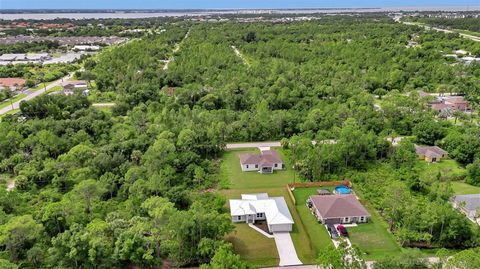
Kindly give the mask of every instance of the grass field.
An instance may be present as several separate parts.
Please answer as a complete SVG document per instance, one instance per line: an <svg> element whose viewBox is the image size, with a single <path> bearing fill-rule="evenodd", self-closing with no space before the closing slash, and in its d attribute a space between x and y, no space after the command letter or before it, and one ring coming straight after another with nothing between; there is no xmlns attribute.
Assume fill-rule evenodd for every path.
<svg viewBox="0 0 480 269"><path fill-rule="evenodd" d="M313 248L316 254L322 249L327 247L333 244L327 231L324 225L319 224L308 208L305 203L307 199L310 195L316 194L316 190L319 188L296 188L293 192L295 199L297 203L296 208L301 218L311 242Z"/></svg>
<svg viewBox="0 0 480 269"><path fill-rule="evenodd" d="M226 187L233 189L251 189L260 188L283 187L288 183L293 182L294 173L284 154L280 150L280 154L287 168L286 170L278 171L278 170L271 174L261 174L254 171L248 172L242 172L239 161L238 155L242 153L250 153L255 152L259 153L259 151L254 149L248 149L244 150L235 150L224 152L223 161L221 168L221 175L227 179Z"/></svg>
<svg viewBox="0 0 480 269"><path fill-rule="evenodd" d="M231 242L234 246L235 252L241 256L244 259L253 265L260 266L278 265L279 261L279 258L274 240L266 237L251 228L246 224L235 224L235 231L232 233L226 236L226 241Z"/></svg>
<svg viewBox="0 0 480 269"><path fill-rule="evenodd" d="M376 260L387 257L392 257L400 255L402 253L402 249L392 234L388 230L387 224L378 214L375 210L367 206L367 209L371 215L371 218L368 223L360 224L356 227L348 228L351 242L359 247L365 260Z"/></svg>
<svg viewBox="0 0 480 269"><path fill-rule="evenodd" d="M420 177L427 179L431 179L431 180L435 179L439 172L451 178L461 178L465 176L465 169L459 166L459 164L454 160L449 159L445 159L438 163L428 163L424 161L419 160L416 167L420 172Z"/></svg>
<svg viewBox="0 0 480 269"><path fill-rule="evenodd" d="M454 192L454 194L458 195L469 194L480 194L480 187L473 186L469 184L462 182L452 182L452 188Z"/></svg>

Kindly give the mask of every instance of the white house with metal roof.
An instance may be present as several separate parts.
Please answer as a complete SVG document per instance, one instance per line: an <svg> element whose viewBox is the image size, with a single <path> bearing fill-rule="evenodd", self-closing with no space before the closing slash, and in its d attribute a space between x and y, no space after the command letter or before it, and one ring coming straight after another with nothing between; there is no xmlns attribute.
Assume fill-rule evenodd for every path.
<svg viewBox="0 0 480 269"><path fill-rule="evenodd" d="M236 223L242 222L251 223L255 223L255 221L266 221L270 233L278 232L290 232L294 223L285 200L283 197L269 197L267 193L259 193L257 194L242 194L240 199L231 199L229 202L232 221Z"/></svg>

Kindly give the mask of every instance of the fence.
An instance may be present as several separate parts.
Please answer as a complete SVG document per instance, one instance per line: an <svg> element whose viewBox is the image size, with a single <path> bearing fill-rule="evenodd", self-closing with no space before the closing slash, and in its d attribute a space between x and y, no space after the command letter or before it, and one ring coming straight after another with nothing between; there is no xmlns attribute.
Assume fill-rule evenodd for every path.
<svg viewBox="0 0 480 269"><path fill-rule="evenodd" d="M347 180L342 180L344 181L338 181L318 182L306 182L294 183L290 183L286 185L287 191L294 205L296 205L296 200L293 194L292 189L297 188L321 187L328 187L344 185L345 186L352 187L352 185L351 181Z"/></svg>

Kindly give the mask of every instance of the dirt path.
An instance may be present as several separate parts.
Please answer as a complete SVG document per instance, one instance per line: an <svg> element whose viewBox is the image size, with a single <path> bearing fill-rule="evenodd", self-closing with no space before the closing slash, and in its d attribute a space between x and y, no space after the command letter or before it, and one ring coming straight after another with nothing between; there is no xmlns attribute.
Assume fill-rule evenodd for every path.
<svg viewBox="0 0 480 269"><path fill-rule="evenodd" d="M9 180L11 181L8 181L6 190L8 191L12 191L15 187L15 181L13 180Z"/></svg>
<svg viewBox="0 0 480 269"><path fill-rule="evenodd" d="M188 37L190 33L191 29L191 27L187 32L183 39L178 43L175 46L173 50L172 56L167 60L165 62L165 66L164 64L163 70L168 70L170 62L174 61L174 54L179 51L181 45Z"/></svg>
<svg viewBox="0 0 480 269"><path fill-rule="evenodd" d="M245 66L250 67L250 64L245 58L242 54L236 47L232 45L231 47L234 51L237 56L243 61L244 65L247 65Z"/></svg>

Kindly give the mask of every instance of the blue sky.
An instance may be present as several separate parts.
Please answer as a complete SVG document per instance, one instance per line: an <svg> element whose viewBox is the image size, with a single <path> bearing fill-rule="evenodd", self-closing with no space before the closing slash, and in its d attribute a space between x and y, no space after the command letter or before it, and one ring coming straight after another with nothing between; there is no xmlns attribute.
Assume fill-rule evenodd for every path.
<svg viewBox="0 0 480 269"><path fill-rule="evenodd" d="M361 1L349 0L0 0L0 9L37 9L41 8L48 9L73 8L126 9L156 9L169 8L173 9L192 8L281 8L318 7L399 7L409 7L468 6L480 6L480 0L378 0L365 0Z"/></svg>

